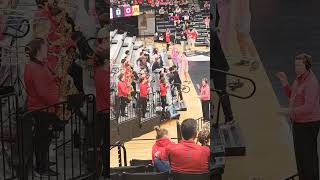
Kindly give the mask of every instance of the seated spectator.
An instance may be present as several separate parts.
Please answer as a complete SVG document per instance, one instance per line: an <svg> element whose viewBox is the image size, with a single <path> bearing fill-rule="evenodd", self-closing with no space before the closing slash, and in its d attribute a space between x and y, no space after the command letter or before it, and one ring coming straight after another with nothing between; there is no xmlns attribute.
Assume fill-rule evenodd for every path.
<svg viewBox="0 0 320 180"><path fill-rule="evenodd" d="M197 136L197 124L196 120L192 119L187 119L182 122L181 127L181 132L183 139L177 144L170 145L166 147L164 152L155 153L157 158L158 156L160 160L168 160L170 163L171 171L175 172L184 173L204 173L208 172L208 163L210 155L210 150L207 146L203 146L197 145L194 141Z"/></svg>
<svg viewBox="0 0 320 180"><path fill-rule="evenodd" d="M210 131L208 130L201 130L198 134L198 142L203 146L211 147L209 146L210 136Z"/></svg>
<svg viewBox="0 0 320 180"><path fill-rule="evenodd" d="M160 159L156 157L156 155L165 151L165 149L168 145L175 144L175 143L171 141L171 140L168 136L168 130L161 128L158 126L154 127L154 128L157 134L156 137L156 141L152 148L152 160L154 164L155 170L157 172L167 172L170 170L170 166L168 161L166 160L160 160Z"/></svg>

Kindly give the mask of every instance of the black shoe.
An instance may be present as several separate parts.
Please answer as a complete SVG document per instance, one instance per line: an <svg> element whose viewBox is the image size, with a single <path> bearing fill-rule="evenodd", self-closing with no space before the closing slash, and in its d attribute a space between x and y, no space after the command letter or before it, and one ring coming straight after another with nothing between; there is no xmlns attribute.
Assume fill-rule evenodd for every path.
<svg viewBox="0 0 320 180"><path fill-rule="evenodd" d="M35 169L35 174L37 177L46 176L57 176L60 174L54 171L49 168L47 169Z"/></svg>

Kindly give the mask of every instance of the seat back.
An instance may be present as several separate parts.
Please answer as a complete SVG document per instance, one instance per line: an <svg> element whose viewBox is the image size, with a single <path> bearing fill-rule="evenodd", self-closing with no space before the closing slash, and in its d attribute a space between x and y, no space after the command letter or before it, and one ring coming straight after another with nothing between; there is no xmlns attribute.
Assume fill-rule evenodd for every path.
<svg viewBox="0 0 320 180"><path fill-rule="evenodd" d="M169 174L167 173L158 173L152 172L154 173L123 173L122 178L122 180L169 180Z"/></svg>
<svg viewBox="0 0 320 180"><path fill-rule="evenodd" d="M201 173L189 174L185 174L174 172L172 172L172 177L173 179L171 180L211 180L210 177L210 173Z"/></svg>
<svg viewBox="0 0 320 180"><path fill-rule="evenodd" d="M130 173L142 173L146 172L146 166L124 166L122 167L118 167L110 168L110 173L116 173L121 174L125 172Z"/></svg>

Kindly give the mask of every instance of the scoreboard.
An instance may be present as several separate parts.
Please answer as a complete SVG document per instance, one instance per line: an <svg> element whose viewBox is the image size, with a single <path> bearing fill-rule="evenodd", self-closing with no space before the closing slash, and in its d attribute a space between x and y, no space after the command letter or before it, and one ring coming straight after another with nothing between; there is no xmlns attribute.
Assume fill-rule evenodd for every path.
<svg viewBox="0 0 320 180"><path fill-rule="evenodd" d="M140 7L139 5L135 5L131 6L127 5L129 6L117 7L110 8L110 19L119 18L121 17L136 16L140 15Z"/></svg>

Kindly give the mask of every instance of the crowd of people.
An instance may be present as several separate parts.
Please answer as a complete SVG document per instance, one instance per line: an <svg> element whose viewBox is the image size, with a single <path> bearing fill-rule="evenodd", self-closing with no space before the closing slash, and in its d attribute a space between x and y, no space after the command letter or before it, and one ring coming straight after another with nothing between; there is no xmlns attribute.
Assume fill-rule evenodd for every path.
<svg viewBox="0 0 320 180"><path fill-rule="evenodd" d="M190 173L205 173L209 172L210 148L209 144L210 140L210 132L206 127L198 133L197 121L193 119L185 119L181 125L181 133L182 139L177 144L171 140L167 130L163 128L155 127L156 133L156 141L152 148L152 159L154 166L156 172L165 172ZM195 141L197 138L197 142Z"/></svg>

